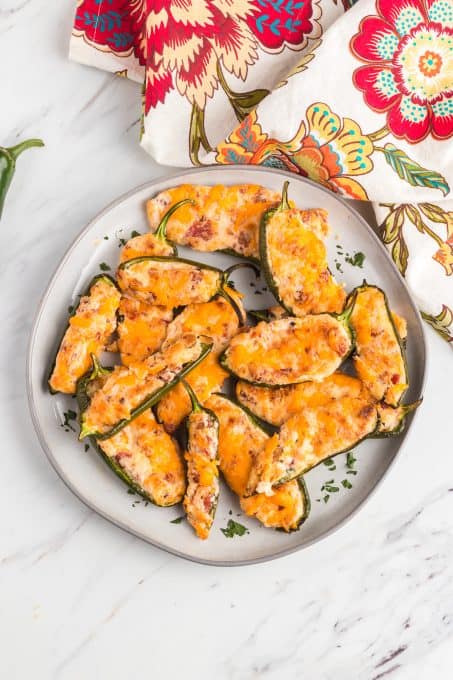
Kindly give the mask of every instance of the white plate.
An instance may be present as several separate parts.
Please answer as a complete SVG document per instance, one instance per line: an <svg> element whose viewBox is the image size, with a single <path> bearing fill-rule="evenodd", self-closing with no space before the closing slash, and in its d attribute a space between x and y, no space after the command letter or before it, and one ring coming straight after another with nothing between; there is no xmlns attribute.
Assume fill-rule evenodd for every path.
<svg viewBox="0 0 453 680"><path fill-rule="evenodd" d="M223 485L214 525L208 541L197 540L188 523L172 524L171 520L183 514L180 506L164 509L141 503L133 505L135 499L91 448L87 453L73 432L65 432L61 424L63 411L74 407L73 399L61 395L50 396L46 384L49 366L67 322L67 307L75 302L103 261L109 263L114 271L119 253L119 237L128 237L132 230L146 232L145 201L162 190L184 182L207 184L256 183L280 191L284 180L290 178L290 197L302 208L322 207L328 210L331 229L328 245L331 268L350 290L364 279L380 286L386 291L393 309L404 316L408 323L407 357L411 387L405 398L408 402L420 398L424 380L425 346L422 322L402 279L373 231L348 204L329 191L309 181L281 171L254 167L215 166L184 172L138 188L119 199L94 219L79 236L63 258L44 295L33 327L28 358L28 392L33 421L41 444L52 465L69 488L87 505L112 522L156 546L183 557L206 564L235 565L265 561L298 550L326 536L352 516L377 486L393 462L406 436L365 441L355 451L358 475L346 475L344 453L336 457L336 470L332 473L322 464L305 476L313 505L310 517L300 530L289 535L261 527L257 522L242 515L237 500ZM273 303L269 294L255 295L249 284L251 275L245 271L233 277L239 288L246 293L246 308L260 308ZM224 255L199 253L180 247L180 255L224 267L239 260ZM241 537L226 538L220 530L231 517L247 526L251 532ZM349 265L336 253L338 244L349 254L359 251L367 255L362 269ZM321 488L328 479L335 479L341 491L331 494L327 503L323 502ZM351 490L341 487L341 480L346 478L353 483ZM335 259L340 261L344 274L336 272ZM407 422L406 433L411 423L412 415Z"/></svg>

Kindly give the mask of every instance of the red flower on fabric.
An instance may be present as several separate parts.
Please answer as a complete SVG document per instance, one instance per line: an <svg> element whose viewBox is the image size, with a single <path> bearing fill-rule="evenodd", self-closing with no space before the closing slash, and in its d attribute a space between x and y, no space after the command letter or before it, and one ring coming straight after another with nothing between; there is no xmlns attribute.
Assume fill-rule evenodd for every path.
<svg viewBox="0 0 453 680"><path fill-rule="evenodd" d="M167 93L174 87L193 104L204 110L207 99L211 97L218 86L218 63L237 77L245 80L249 66L257 60L256 41L246 22L253 9L251 0L154 0L146 18L148 53L145 113L159 102L164 102Z"/></svg>
<svg viewBox="0 0 453 680"><path fill-rule="evenodd" d="M74 34L83 37L86 42L102 52L113 52L121 56L127 56L134 53L141 65L145 65L146 57L146 42L144 38L144 27L146 4L146 0L79 0L74 23Z"/></svg>
<svg viewBox="0 0 453 680"><path fill-rule="evenodd" d="M321 33L321 29L316 20L320 17L321 13L317 4L319 0L254 0L255 10L247 20L248 25L265 51L274 52L279 52L285 47L297 50L303 49L307 42L307 34L311 37L318 37Z"/></svg>
<svg viewBox="0 0 453 680"><path fill-rule="evenodd" d="M415 144L430 135L440 140L453 136L453 6L450 0L377 0L376 5L378 16L367 16L361 22L358 33L351 39L351 48L355 56L368 64L357 69L352 76L356 87L362 91L367 105L375 111L387 113L387 126L394 136Z"/></svg>

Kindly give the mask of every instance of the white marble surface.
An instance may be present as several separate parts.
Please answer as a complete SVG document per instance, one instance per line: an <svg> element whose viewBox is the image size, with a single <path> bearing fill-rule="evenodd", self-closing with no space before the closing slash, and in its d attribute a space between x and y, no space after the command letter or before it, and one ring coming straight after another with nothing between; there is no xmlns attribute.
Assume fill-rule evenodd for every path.
<svg viewBox="0 0 453 680"><path fill-rule="evenodd" d="M199 566L166 555L115 528L85 508L57 478L40 449L28 416L24 377L25 354L32 318L43 290L60 257L84 224L115 197L138 184L163 173L137 145L140 94L138 86L65 60L74 3L48 3L43 0L2 0L0 10L0 70L1 74L0 141L10 145L25 137L42 136L47 148L23 155L1 224L3 310L1 366L0 543L0 676L12 680L78 680L130 678L245 680L255 678L277 680L451 679L453 622L453 454L451 422L451 392L453 368L451 349L428 330L430 362L424 406L397 464L371 501L351 523L323 543L277 562L232 570Z"/></svg>

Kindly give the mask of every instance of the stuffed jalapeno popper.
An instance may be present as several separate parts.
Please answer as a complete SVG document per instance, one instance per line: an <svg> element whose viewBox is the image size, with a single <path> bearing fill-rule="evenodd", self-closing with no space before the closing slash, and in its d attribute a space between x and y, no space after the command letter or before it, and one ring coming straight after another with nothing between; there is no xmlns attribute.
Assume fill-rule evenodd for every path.
<svg viewBox="0 0 453 680"><path fill-rule="evenodd" d="M260 227L260 258L268 285L282 307L290 314L296 316L326 312L340 313L343 308L346 297L345 289L336 282L328 268L326 248L323 241L316 232L316 223L315 216L309 212L290 207L287 196L289 182L285 182L281 200L278 206L268 209L262 217Z"/></svg>
<svg viewBox="0 0 453 680"><path fill-rule="evenodd" d="M192 334L186 334L163 351L155 353L142 362L127 366L116 366L101 388L94 395L88 407L84 412L81 421L80 439L90 435L103 439L111 437L146 410L155 404L169 390L204 358L211 351L212 344L210 340L206 342Z"/></svg>
<svg viewBox="0 0 453 680"><path fill-rule="evenodd" d="M343 397L320 406L307 407L287 420L282 426L279 432L272 436L255 458L247 485L246 495L257 493L274 494L274 488L305 473L326 459L349 450L377 431L379 420L376 406L366 398Z"/></svg>
<svg viewBox="0 0 453 680"><path fill-rule="evenodd" d="M308 517L310 510L309 496L302 478L281 485L271 498L261 493L248 498L244 497L248 480L255 458L270 439L269 435L253 417L239 405L224 395L214 394L207 400L206 406L215 412L219 422L219 453L220 469L230 489L239 496L241 508L246 515L254 517L266 527L281 529L287 532L297 530Z"/></svg>
<svg viewBox="0 0 453 680"><path fill-rule="evenodd" d="M151 410L147 409L115 435L107 439L98 441L92 436L91 441L92 445L111 469L126 485L146 499L159 506L171 506L181 501L186 487L185 472L178 444L167 434L162 426L156 422ZM77 387L77 398L82 419L84 411L88 408L95 393L104 385L113 370L101 367L93 356L93 369L79 380Z"/></svg>
<svg viewBox="0 0 453 680"><path fill-rule="evenodd" d="M106 275L95 276L91 282L87 294L82 297L75 312L69 319L69 324L60 345L49 379L49 387L52 392L75 393L77 382L90 368L92 355L98 357L105 348L116 327L117 321L117 312L121 295L114 281Z"/></svg>
<svg viewBox="0 0 453 680"><path fill-rule="evenodd" d="M219 433L219 422L214 412L202 406L193 391L184 380L183 385L189 394L192 409L186 420L187 436L187 447L184 455L187 465L187 487L183 503L187 518L198 537L202 539L207 539L214 520L219 494L219 460L218 455Z"/></svg>
<svg viewBox="0 0 453 680"><path fill-rule="evenodd" d="M228 371L244 381L271 386L277 386L293 384L311 380L320 381L337 370L353 349L353 334L349 325L350 308L346 308L341 315L322 314L305 316L300 318L290 317L259 323L254 327L246 329L235 336L221 356L221 365Z"/></svg>
<svg viewBox="0 0 453 680"><path fill-rule="evenodd" d="M353 291L350 296L352 307L350 321L355 333L356 343L354 358L354 365L358 375L376 401L383 401L391 406L397 406L408 386L408 378L404 347L395 325L394 318L390 310L385 293L376 286L368 285L365 281L363 285Z"/></svg>

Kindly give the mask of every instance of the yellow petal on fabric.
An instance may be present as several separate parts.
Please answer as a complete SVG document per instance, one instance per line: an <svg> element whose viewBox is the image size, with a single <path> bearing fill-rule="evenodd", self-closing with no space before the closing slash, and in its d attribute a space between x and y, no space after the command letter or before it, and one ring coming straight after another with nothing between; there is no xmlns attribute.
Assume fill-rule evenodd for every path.
<svg viewBox="0 0 453 680"><path fill-rule="evenodd" d="M353 198L359 200L369 200L366 190L355 180L351 178L345 177L336 177L330 180L330 184L332 184L338 188L345 196L349 198Z"/></svg>
<svg viewBox="0 0 453 680"><path fill-rule="evenodd" d="M329 142L336 137L341 127L341 121L340 117L333 113L328 105L320 102L318 102L308 107L306 114L309 131L307 132L316 142L319 147Z"/></svg>
<svg viewBox="0 0 453 680"><path fill-rule="evenodd" d="M258 123L256 110L254 110L238 125L228 137L228 141L234 144L243 145L246 137L247 139L247 150L254 150L258 148L260 144L264 143L268 138L267 134L263 133L260 123Z"/></svg>
<svg viewBox="0 0 453 680"><path fill-rule="evenodd" d="M367 136L363 135L360 126L354 121L348 118L344 118L342 129L331 143L331 148L338 153L342 170L342 174L349 175L360 175L365 174L371 171L373 167L373 163L369 156L373 153L374 149L373 144Z"/></svg>
<svg viewBox="0 0 453 680"><path fill-rule="evenodd" d="M305 125L302 120L298 129L293 138L285 142L280 142L277 140L275 140L281 150L289 154L293 154L301 148L303 140L306 135L306 129Z"/></svg>

